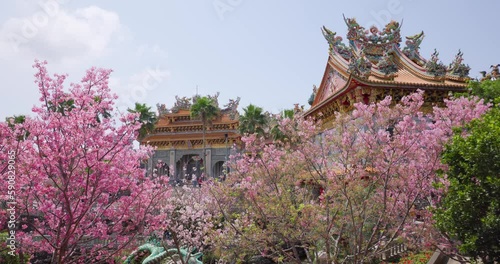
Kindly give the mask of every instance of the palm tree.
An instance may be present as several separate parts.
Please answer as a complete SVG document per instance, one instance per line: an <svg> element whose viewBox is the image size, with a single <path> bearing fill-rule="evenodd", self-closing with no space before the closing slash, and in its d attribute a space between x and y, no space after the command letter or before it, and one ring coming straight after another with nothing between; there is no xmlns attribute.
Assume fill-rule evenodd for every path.
<svg viewBox="0 0 500 264"><path fill-rule="evenodd" d="M252 104L243 109L244 113L239 119L239 130L242 135L246 133L251 134L255 133L260 136L264 136L265 133L264 128L268 125L268 120L261 107L256 106Z"/></svg>
<svg viewBox="0 0 500 264"><path fill-rule="evenodd" d="M138 113L139 115L137 122L138 121L142 123L141 128L140 126L138 138L139 140L144 138L147 134L151 133L154 129L155 124L157 120L156 113L151 111L151 107L146 106L146 104L135 103L135 108L133 109L128 108L127 111L131 113Z"/></svg>
<svg viewBox="0 0 500 264"><path fill-rule="evenodd" d="M218 106L211 98L205 97L197 97L193 104L191 105L190 112L192 118L199 119L202 121L203 127L203 161L206 163L206 139L205 140L206 134L206 128L212 124L212 120L216 118L219 114L220 110ZM206 173L206 165L205 163L204 170L205 175Z"/></svg>

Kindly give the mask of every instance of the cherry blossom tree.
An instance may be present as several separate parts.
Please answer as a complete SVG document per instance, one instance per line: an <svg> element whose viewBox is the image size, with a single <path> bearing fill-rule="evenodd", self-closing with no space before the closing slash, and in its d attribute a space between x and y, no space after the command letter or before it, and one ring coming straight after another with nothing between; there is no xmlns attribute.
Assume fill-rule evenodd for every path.
<svg viewBox="0 0 500 264"><path fill-rule="evenodd" d="M80 83L72 83L67 91L63 87L67 75L56 74L52 77L47 73L46 62L36 61L34 65L36 72L35 77L40 93L40 105L33 107L33 115L20 124L16 124L12 131L28 132L21 142L13 133L2 139L2 151L14 149L16 153L16 170L15 193L17 220L19 224L16 234L19 250L24 253L47 252L51 257L51 263L105 263L122 250L131 247L138 236L151 233L165 217L159 209L164 198L164 188L152 179L145 177L145 172L140 167L140 162L148 158L152 149L144 148L134 149L132 143L141 124L136 121L137 115L130 113L120 116L113 115L113 104L117 97L111 94L108 85L111 70L92 68L88 70Z"/></svg>
<svg viewBox="0 0 500 264"><path fill-rule="evenodd" d="M389 97L376 104L356 104L353 112L345 114L337 113L333 130L321 132L312 120L286 118L280 121L280 131L285 135L284 140L268 144L254 135L243 138L246 148L244 153L233 157L233 166L226 182L213 187L211 191L219 210L220 217L225 220L222 229L216 232L212 239L222 257L251 260L253 255L279 262L300 263L305 260L312 262L323 258L327 263L364 262L383 257L388 249L396 246L420 249L431 245L431 241L439 238L433 230L430 208L439 200L441 194L435 186L447 184L447 179L438 176L435 171L444 167L439 160L444 145L450 137L454 126L460 126L481 115L489 108L480 100L463 98L445 101L445 108L436 108L429 115L423 112L423 92L419 91L403 98L401 102L395 104Z"/></svg>
<svg viewBox="0 0 500 264"><path fill-rule="evenodd" d="M8 127L7 123L0 123L0 171L2 174L2 176L7 176L8 165L9 155L9 151L13 150L9 148L14 145L11 142L14 134L12 130ZM5 201L9 200L8 189L8 178L2 177L3 182L0 185L0 197L1 201ZM0 231L7 227L8 219L7 212L4 207L0 212ZM13 178L15 182L15 174ZM14 157L13 155L10 156Z"/></svg>
<svg viewBox="0 0 500 264"><path fill-rule="evenodd" d="M162 223L160 230L164 231L164 246L166 250L173 249L178 253L182 251L187 254L182 258L179 257L180 254L173 254L169 257L181 264L190 263L190 259L197 259L201 254L198 254L207 246L207 234L211 231L213 227L212 210L209 210L210 197L208 194L208 188L192 188L185 186L171 190L171 194L162 208L164 214L168 216Z"/></svg>

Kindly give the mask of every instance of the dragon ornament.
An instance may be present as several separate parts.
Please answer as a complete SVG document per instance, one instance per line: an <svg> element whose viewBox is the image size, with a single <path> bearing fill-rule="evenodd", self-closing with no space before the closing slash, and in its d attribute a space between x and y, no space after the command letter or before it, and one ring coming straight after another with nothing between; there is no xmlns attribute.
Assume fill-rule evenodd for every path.
<svg viewBox="0 0 500 264"><path fill-rule="evenodd" d="M238 115L237 107L238 107L240 99L238 96L236 100L232 99L229 100L228 104L224 105L224 108L220 111L223 113L228 113L231 120L235 120L237 115Z"/></svg>
<svg viewBox="0 0 500 264"><path fill-rule="evenodd" d="M158 112L160 116L163 115L167 114L169 113L169 109L167 109L165 104L160 104L158 103L156 104Z"/></svg>
<svg viewBox="0 0 500 264"><path fill-rule="evenodd" d="M421 33L411 36L407 36L406 39L406 45L403 49L402 51L408 58L416 63L421 66L425 65L424 64L423 60L421 58L419 51L421 42L422 42L425 36L423 30Z"/></svg>
<svg viewBox="0 0 500 264"><path fill-rule="evenodd" d="M462 62L463 60L463 53L459 50L452 63L449 65L448 70L452 76L453 75L463 78L468 76L470 69L470 67Z"/></svg>
<svg viewBox="0 0 500 264"><path fill-rule="evenodd" d="M322 32L329 45L330 52L334 51L340 55L342 57L347 60L349 60L352 55L352 53L350 49L342 42L342 37L338 36L336 36L336 32L334 32L328 29L324 26L322 28Z"/></svg>
<svg viewBox="0 0 500 264"><path fill-rule="evenodd" d="M147 243L140 246L130 254L124 262L124 264L171 264L177 263L181 257L185 263L192 264L202 264L202 260L203 253L200 252L196 253L192 253L183 248L179 250L174 248L166 249L162 246L152 243Z"/></svg>
<svg viewBox="0 0 500 264"><path fill-rule="evenodd" d="M348 71L352 74L353 74L365 79L369 77L371 70L372 65L370 61L366 58L363 52L361 52L361 53L357 58L353 57L351 58Z"/></svg>
<svg viewBox="0 0 500 264"><path fill-rule="evenodd" d="M311 105L312 105L315 99L317 93L317 89L318 90L316 85L313 85L313 91L311 95L308 100L308 104Z"/></svg>
<svg viewBox="0 0 500 264"><path fill-rule="evenodd" d="M175 99L176 97L176 103L175 101L174 105L171 110L173 114L179 112L180 109L189 109L191 106L191 99L187 97L178 97L176 94Z"/></svg>
<svg viewBox="0 0 500 264"><path fill-rule="evenodd" d="M377 64L377 68L387 76L391 76L392 75L398 71L398 68L396 64L393 60L391 51L386 51L382 57Z"/></svg>
<svg viewBox="0 0 500 264"><path fill-rule="evenodd" d="M436 77L440 77L445 75L447 70L446 66L443 63L439 62L438 58L439 54L435 48L434 51L432 55L430 60L426 62L425 66L427 73L435 76Z"/></svg>

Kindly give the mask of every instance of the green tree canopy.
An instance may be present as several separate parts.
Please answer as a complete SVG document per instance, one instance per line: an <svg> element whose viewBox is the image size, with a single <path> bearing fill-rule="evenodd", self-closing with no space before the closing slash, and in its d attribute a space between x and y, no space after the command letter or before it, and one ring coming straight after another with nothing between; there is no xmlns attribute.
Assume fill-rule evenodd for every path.
<svg viewBox="0 0 500 264"><path fill-rule="evenodd" d="M207 127L211 125L213 120L218 116L220 110L218 106L215 101L208 97L197 97L192 105L190 109L192 118L199 119L202 121L203 127L203 160L206 161L206 131ZM206 175L206 166L204 166L204 171Z"/></svg>
<svg viewBox="0 0 500 264"><path fill-rule="evenodd" d="M486 81L479 82L475 81L471 81L469 84L470 92L471 94L479 97L484 99L489 102L491 102L497 105L500 103L500 80L484 80Z"/></svg>
<svg viewBox="0 0 500 264"><path fill-rule="evenodd" d="M145 104L135 103L135 105L134 109L127 108L128 112L133 113L138 113L139 115L137 122L138 121L142 123L141 128L140 126L138 138L141 139L143 138L154 130L154 126L157 120L156 113L151 111L151 107L149 107Z"/></svg>
<svg viewBox="0 0 500 264"><path fill-rule="evenodd" d="M7 117L6 120L7 123L10 128L13 128L15 124L21 124L25 122L26 118L26 116L24 115L15 115L11 117Z"/></svg>
<svg viewBox="0 0 500 264"><path fill-rule="evenodd" d="M192 105L190 109L191 113L191 117L199 119L201 119L202 123L206 126L210 125L213 119L217 117L220 111L219 107L216 104L213 100L208 97L198 97Z"/></svg>
<svg viewBox="0 0 500 264"><path fill-rule="evenodd" d="M263 108L251 104L243 109L244 113L239 120L240 124L239 125L239 130L241 134L246 134L244 133L252 134L256 133L261 136L265 134L264 130L268 123L267 116L263 112Z"/></svg>
<svg viewBox="0 0 500 264"><path fill-rule="evenodd" d="M488 80L480 82L470 82L470 94L477 96L494 103L493 108L479 120L475 120L463 128L456 128L451 142L446 148L443 154L443 162L450 166L446 173L450 183L448 191L435 215L436 223L441 230L453 240L458 241L458 249L460 253L480 260L484 263L491 263L500 261L500 108L498 108L500 101L500 80Z"/></svg>
<svg viewBox="0 0 500 264"><path fill-rule="evenodd" d="M460 241L459 250L462 254L481 259L483 263L491 263L500 261L500 113L498 109L494 109L487 114L482 119L471 122L466 128L470 134L466 137L462 136L462 130L456 131L451 144L447 146L442 159L450 167L447 173L450 184L448 191L441 208L436 214L437 226L452 238Z"/></svg>

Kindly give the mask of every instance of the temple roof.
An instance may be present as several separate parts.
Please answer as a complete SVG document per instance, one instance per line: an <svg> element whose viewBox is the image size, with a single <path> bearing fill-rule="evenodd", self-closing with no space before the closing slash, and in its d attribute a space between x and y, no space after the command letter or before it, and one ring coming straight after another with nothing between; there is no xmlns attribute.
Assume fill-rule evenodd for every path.
<svg viewBox="0 0 500 264"><path fill-rule="evenodd" d="M153 132L145 136L141 141L142 144L146 144L162 148L166 148L170 149L177 148L181 149L186 148L201 148L203 144L203 124L201 119L191 117L191 113L190 109L193 103L197 101L198 95L191 98L187 97L180 97L176 96L176 101L172 107L168 108L163 104L157 104L159 115L158 120L155 125ZM211 125L207 127L205 136L207 144L213 146L224 146L227 140L231 143L239 140L240 136L238 132L239 120L239 116L237 109L240 100L239 96L236 100L230 99L227 104L220 108L218 101L219 92L212 96L208 96L220 110L219 114L215 119L211 121Z"/></svg>
<svg viewBox="0 0 500 264"><path fill-rule="evenodd" d="M342 37L336 35L336 33L323 26L322 30L323 34L329 45L329 56L324 75L318 90L315 86L310 101L311 109L307 111L306 115L332 100L359 86L403 89L444 90L450 91L457 90L463 90L466 86L470 67L462 63L464 54L459 50L453 61L447 67L438 59L439 53L435 50L429 59L425 59L419 52L421 42L424 38L423 31L415 35L406 37L403 49L401 45L402 40L400 31L402 23L391 21L381 30L374 26L366 29L358 24L354 18L343 18L348 28L347 39L347 44L344 43Z"/></svg>

